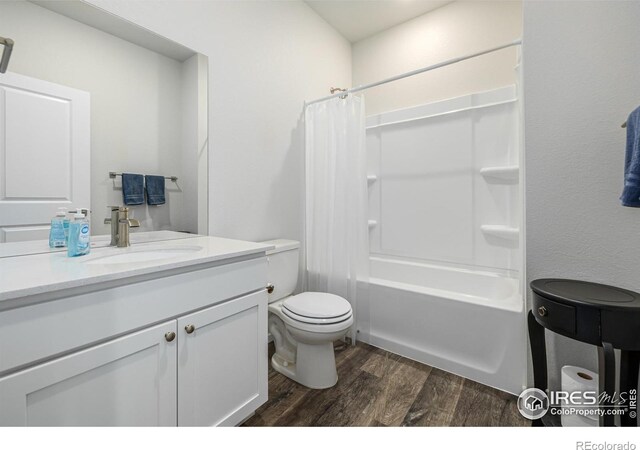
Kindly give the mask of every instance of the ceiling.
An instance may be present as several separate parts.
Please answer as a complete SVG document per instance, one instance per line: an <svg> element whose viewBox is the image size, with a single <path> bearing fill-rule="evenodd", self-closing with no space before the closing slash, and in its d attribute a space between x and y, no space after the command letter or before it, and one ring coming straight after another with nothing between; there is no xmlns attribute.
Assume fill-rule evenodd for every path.
<svg viewBox="0 0 640 450"><path fill-rule="evenodd" d="M347 39L353 43L433 10L451 2L451 0L445 1L423 0L304 0L308 5Z"/></svg>

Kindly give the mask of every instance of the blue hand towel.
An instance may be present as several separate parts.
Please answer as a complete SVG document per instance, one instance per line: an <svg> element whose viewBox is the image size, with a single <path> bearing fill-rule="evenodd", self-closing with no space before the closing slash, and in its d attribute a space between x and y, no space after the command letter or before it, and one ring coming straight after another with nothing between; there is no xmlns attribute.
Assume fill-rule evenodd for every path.
<svg viewBox="0 0 640 450"><path fill-rule="evenodd" d="M147 197L147 205L160 205L165 204L165 181L164 176L150 175L145 175L145 181Z"/></svg>
<svg viewBox="0 0 640 450"><path fill-rule="evenodd" d="M125 205L139 205L144 203L144 176L139 174L122 173L122 179L123 199Z"/></svg>
<svg viewBox="0 0 640 450"><path fill-rule="evenodd" d="M640 106L629 115L627 122L627 138L625 164L624 188L620 199L623 206L636 207L640 207Z"/></svg>

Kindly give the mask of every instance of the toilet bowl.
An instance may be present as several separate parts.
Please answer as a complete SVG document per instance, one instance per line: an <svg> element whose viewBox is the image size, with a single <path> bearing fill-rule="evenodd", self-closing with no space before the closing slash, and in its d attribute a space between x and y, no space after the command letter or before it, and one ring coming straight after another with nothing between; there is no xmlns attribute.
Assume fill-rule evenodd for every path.
<svg viewBox="0 0 640 450"><path fill-rule="evenodd" d="M299 242L280 239L266 242L276 247L267 253L269 279L274 288L269 297L269 331L273 337L276 351L271 359L272 368L297 382L310 388L322 389L334 386L338 380L333 346L333 342L344 337L353 324L353 314L350 303L342 297L327 293L307 292L292 296L297 282L298 270Z"/></svg>

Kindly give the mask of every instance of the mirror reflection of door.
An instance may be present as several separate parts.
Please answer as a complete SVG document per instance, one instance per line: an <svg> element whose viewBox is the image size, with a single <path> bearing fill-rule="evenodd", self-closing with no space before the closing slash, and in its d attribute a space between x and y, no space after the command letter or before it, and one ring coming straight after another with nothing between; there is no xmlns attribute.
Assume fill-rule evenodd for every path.
<svg viewBox="0 0 640 450"><path fill-rule="evenodd" d="M0 109L7 108L7 117L0 116L0 139L7 138L0 148L0 242L34 241L28 245L48 251L47 239L50 221L58 207L90 209L91 235L110 235L110 226L103 221L110 214L109 205L124 205L121 177L110 178L110 172L165 176L165 203L160 205L130 205L130 215L142 224L133 233L167 231L208 234L208 62L206 56L84 2L0 2L0 35L10 37L15 43L7 73L0 74ZM80 112L79 97L74 92L86 95L86 112ZM31 80L31 84L15 84L20 80ZM19 248L12 244L2 248Z"/></svg>
<svg viewBox="0 0 640 450"><path fill-rule="evenodd" d="M0 179L4 181L0 186L0 242L13 242L48 238L49 222L59 207L69 208L73 206L90 209L90 94L80 90L16 74L6 73L0 79Z"/></svg>

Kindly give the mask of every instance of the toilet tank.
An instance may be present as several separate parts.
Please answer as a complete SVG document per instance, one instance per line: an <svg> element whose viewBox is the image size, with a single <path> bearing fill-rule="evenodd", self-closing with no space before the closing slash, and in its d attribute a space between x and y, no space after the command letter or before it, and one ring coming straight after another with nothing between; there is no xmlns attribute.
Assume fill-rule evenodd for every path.
<svg viewBox="0 0 640 450"><path fill-rule="evenodd" d="M293 294L297 284L299 267L299 249L300 243L297 241L281 239L262 242L265 244L275 245L275 249L266 252L268 263L268 282L274 286L274 290L269 296L269 303L271 303Z"/></svg>

